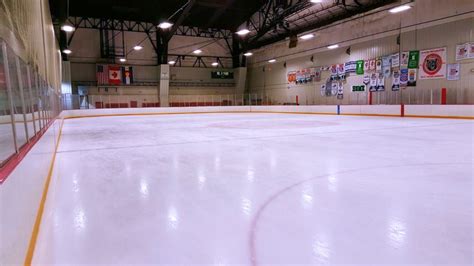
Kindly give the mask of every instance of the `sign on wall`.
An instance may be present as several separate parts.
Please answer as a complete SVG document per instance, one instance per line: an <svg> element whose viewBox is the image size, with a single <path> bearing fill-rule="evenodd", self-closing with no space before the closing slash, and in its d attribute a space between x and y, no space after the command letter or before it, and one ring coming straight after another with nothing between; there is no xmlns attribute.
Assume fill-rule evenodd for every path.
<svg viewBox="0 0 474 266"><path fill-rule="evenodd" d="M460 78L460 64L458 63L456 64L448 64L447 69L447 80L452 81L459 80Z"/></svg>
<svg viewBox="0 0 474 266"><path fill-rule="evenodd" d="M356 74L359 75L363 75L364 73L364 67L365 61L363 60L359 60L357 61L356 62Z"/></svg>
<svg viewBox="0 0 474 266"><path fill-rule="evenodd" d="M421 61L420 68L420 72L419 76L420 80L429 79L435 79L446 78L446 47L442 47L444 48L440 48L425 50L421 51L420 55Z"/></svg>
<svg viewBox="0 0 474 266"><path fill-rule="evenodd" d="M398 68L400 65L400 54L398 53L394 54L393 54L391 58L392 68Z"/></svg>
<svg viewBox="0 0 474 266"><path fill-rule="evenodd" d="M400 66L403 68L408 68L409 56L409 52L402 52L401 55L400 62Z"/></svg>
<svg viewBox="0 0 474 266"><path fill-rule="evenodd" d="M417 69L409 69L408 72L408 81L407 85L410 87L412 87L416 86L417 82Z"/></svg>
<svg viewBox="0 0 474 266"><path fill-rule="evenodd" d="M352 86L352 92L365 92L366 88L366 86L364 85L354 85L356 86Z"/></svg>
<svg viewBox="0 0 474 266"><path fill-rule="evenodd" d="M417 69L419 65L420 52L418 51L410 51L409 53L408 64L408 68L411 69Z"/></svg>
<svg viewBox="0 0 474 266"><path fill-rule="evenodd" d="M474 57L474 42L470 43L461 44L456 46L456 61L467 59L473 59Z"/></svg>
<svg viewBox="0 0 474 266"><path fill-rule="evenodd" d="M400 71L400 84L402 87L406 87L408 83L408 76L409 70L406 68L402 68Z"/></svg>
<svg viewBox="0 0 474 266"><path fill-rule="evenodd" d="M392 84L392 91L399 91L400 89L400 72L399 70L395 70L393 71Z"/></svg>

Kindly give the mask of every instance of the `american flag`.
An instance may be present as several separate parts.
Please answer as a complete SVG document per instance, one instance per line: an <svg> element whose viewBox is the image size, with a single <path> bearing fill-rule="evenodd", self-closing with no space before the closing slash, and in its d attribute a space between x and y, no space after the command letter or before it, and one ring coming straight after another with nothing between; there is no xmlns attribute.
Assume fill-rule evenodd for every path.
<svg viewBox="0 0 474 266"><path fill-rule="evenodd" d="M98 85L108 85L109 83L109 70L107 65L97 65L97 81Z"/></svg>

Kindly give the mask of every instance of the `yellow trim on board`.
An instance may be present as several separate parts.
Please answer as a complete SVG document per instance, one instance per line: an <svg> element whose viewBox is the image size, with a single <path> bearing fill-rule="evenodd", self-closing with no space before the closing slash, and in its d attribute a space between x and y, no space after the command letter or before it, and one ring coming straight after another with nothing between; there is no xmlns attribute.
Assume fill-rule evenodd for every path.
<svg viewBox="0 0 474 266"><path fill-rule="evenodd" d="M63 125L65 120L62 120L61 123L58 135L58 137L53 156L49 169L45 184L43 190L42 196L39 207L36 217L31 237L29 243L24 265L31 265L38 236L39 234L40 227L43 214L48 192L49 191L49 187L52 177L57 152L61 138Z"/></svg>
<svg viewBox="0 0 474 266"><path fill-rule="evenodd" d="M39 233L44 210L51 181L54 170L55 161L61 138L64 120L84 118L109 117L134 116L145 116L168 115L195 114L209 114L232 113L262 113L285 114L297 114L320 115L337 115L337 113L326 113L304 112L287 112L265 111L210 111L208 112L192 112L152 113L118 114L89 115L77 116L66 116L61 121L58 137L53 156L43 190L42 196L36 217L25 260L24 265L29 266L32 264L33 257ZM405 115L405 117L414 118L432 118L455 119L474 119L474 117L450 116L431 116L409 115ZM340 115L355 116L371 116L394 117L398 117L403 118L399 115L371 114L342 114Z"/></svg>

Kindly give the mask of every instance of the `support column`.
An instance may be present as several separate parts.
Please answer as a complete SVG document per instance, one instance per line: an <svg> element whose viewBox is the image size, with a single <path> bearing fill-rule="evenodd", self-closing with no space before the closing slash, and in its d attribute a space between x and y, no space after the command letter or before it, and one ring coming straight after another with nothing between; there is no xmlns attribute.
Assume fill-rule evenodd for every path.
<svg viewBox="0 0 474 266"><path fill-rule="evenodd" d="M160 105L162 107L169 107L169 86L170 72L170 68L168 64L162 64L158 66L159 84L158 91L159 95Z"/></svg>

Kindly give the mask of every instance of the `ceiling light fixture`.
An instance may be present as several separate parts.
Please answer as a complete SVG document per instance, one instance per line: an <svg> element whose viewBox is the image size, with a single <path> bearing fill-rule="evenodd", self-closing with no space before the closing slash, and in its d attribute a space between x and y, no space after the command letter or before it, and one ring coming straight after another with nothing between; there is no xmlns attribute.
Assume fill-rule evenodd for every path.
<svg viewBox="0 0 474 266"><path fill-rule="evenodd" d="M66 32L72 32L76 29L72 26L68 25L64 25L61 27L61 31L62 30Z"/></svg>
<svg viewBox="0 0 474 266"><path fill-rule="evenodd" d="M198 49L192 52L195 54L201 54L202 52L202 50Z"/></svg>
<svg viewBox="0 0 474 266"><path fill-rule="evenodd" d="M330 49L335 49L339 47L339 45L337 44L333 45L331 45L326 48Z"/></svg>
<svg viewBox="0 0 474 266"><path fill-rule="evenodd" d="M238 34L240 36L244 36L250 33L250 30L246 29L243 29L236 32L236 34Z"/></svg>
<svg viewBox="0 0 474 266"><path fill-rule="evenodd" d="M69 49L64 49L63 52L65 54L70 54L73 52Z"/></svg>
<svg viewBox="0 0 474 266"><path fill-rule="evenodd" d="M174 65L176 62L172 60L167 63L170 65Z"/></svg>
<svg viewBox="0 0 474 266"><path fill-rule="evenodd" d="M136 51L139 51L143 49L143 46L137 45L136 46L135 45L133 49Z"/></svg>
<svg viewBox="0 0 474 266"><path fill-rule="evenodd" d="M389 12L394 14L397 13L405 11L411 8L411 6L407 4L406 5L402 5L397 7L395 7L389 10Z"/></svg>
<svg viewBox="0 0 474 266"><path fill-rule="evenodd" d="M173 25L172 23L168 22L163 22L159 24L158 27L162 29L168 29L172 27Z"/></svg>
<svg viewBox="0 0 474 266"><path fill-rule="evenodd" d="M267 62L271 63L275 63L276 61L276 59L272 59Z"/></svg>
<svg viewBox="0 0 474 266"><path fill-rule="evenodd" d="M314 34L310 33L311 34L307 34L300 37L301 39L306 40L311 39L315 37Z"/></svg>
<svg viewBox="0 0 474 266"><path fill-rule="evenodd" d="M311 3L321 3L324 1L322 0L310 0Z"/></svg>
<svg viewBox="0 0 474 266"><path fill-rule="evenodd" d="M216 66L215 67L219 65L219 63L218 62L214 62L213 61L212 66Z"/></svg>
<svg viewBox="0 0 474 266"><path fill-rule="evenodd" d="M253 53L251 52L247 52L243 54L245 55L244 56L248 57L253 55Z"/></svg>
<svg viewBox="0 0 474 266"><path fill-rule="evenodd" d="M125 62L128 61L124 58L120 58L119 61L121 62Z"/></svg>

